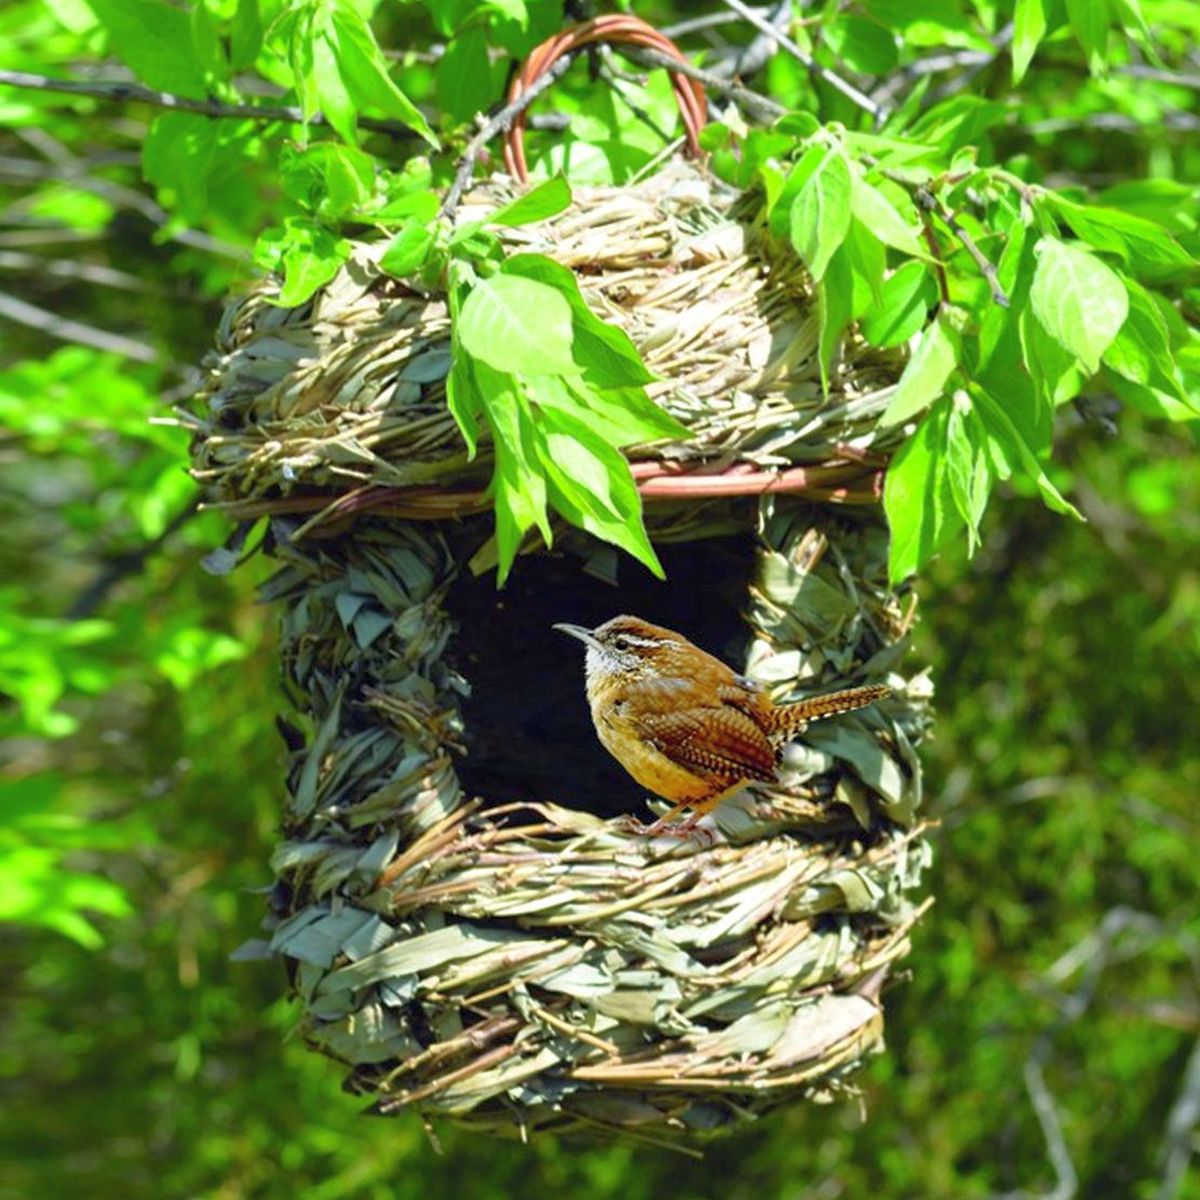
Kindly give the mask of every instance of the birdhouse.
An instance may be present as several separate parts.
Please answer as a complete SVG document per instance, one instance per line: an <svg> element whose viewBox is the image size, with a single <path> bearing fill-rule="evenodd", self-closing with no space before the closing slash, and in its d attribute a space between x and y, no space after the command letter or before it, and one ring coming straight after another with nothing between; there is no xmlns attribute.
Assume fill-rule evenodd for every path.
<svg viewBox="0 0 1200 1200"><path fill-rule="evenodd" d="M194 467L213 505L257 529L276 570L262 594L278 607L289 757L268 938L262 948L286 964L304 1040L349 1069L348 1087L384 1113L417 1112L499 1132L578 1131L658 1142L696 1140L782 1104L837 1097L883 1040L887 981L922 910L921 770L915 749L928 720L929 682L905 657L915 600L888 587L879 487L896 434L879 423L903 364L903 351L878 351L849 331L822 376L812 284L800 261L763 228L761 197L726 188L697 163L676 161L629 187L576 188L564 212L499 233L507 253L538 252L571 271L592 314L627 333L653 377L645 393L687 428L688 438L626 451L665 580L576 526L556 525L553 549L531 536L499 590L486 439L471 460L445 398L454 352L448 296L385 274L379 244L357 243L337 276L300 307L279 307L271 280L231 304L222 321L196 423ZM684 633L784 702L855 684L888 683L889 699L812 727L785 749L779 782L726 800L703 838L648 839L629 828L628 815L649 816L648 797L598 745L584 696L582 651L550 628L562 620L590 627L626 612ZM464 227L523 194L515 178L498 174L467 191L453 219Z"/></svg>

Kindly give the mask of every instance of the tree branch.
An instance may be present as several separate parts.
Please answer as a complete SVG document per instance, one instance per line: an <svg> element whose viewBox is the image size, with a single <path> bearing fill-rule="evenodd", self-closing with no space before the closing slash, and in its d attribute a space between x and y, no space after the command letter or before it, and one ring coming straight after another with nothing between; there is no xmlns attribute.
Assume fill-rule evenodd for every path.
<svg viewBox="0 0 1200 1200"><path fill-rule="evenodd" d="M669 70L700 82L711 93L729 98L742 107L752 119L768 123L776 120L787 112L786 108L772 99L688 62L682 62L654 49L621 45L620 53L634 62L644 65Z"/></svg>
<svg viewBox="0 0 1200 1200"><path fill-rule="evenodd" d="M813 75L819 78L869 114L877 121L886 115L885 110L873 100L840 76L817 63L788 36L740 0L723 0L726 6L743 17L762 32L768 35L805 67Z"/></svg>
<svg viewBox="0 0 1200 1200"><path fill-rule="evenodd" d="M997 269L983 253L970 235L958 222L954 216L931 191L924 187L919 187L914 194L914 199L919 209L924 213L934 213L943 221L974 261L987 282L994 302L1004 308L1009 308L1010 301L999 282Z"/></svg>
<svg viewBox="0 0 1200 1200"><path fill-rule="evenodd" d="M67 611L66 619L77 621L92 616L101 606L110 592L121 580L141 571L146 562L181 528L198 513L198 500L193 499L182 509L176 513L158 535L134 549L115 556L102 566L94 579L80 592Z"/></svg>
<svg viewBox="0 0 1200 1200"><path fill-rule="evenodd" d="M72 279L125 291L162 294L162 289L137 276L101 264L69 259L52 259L33 254L0 249L0 270L10 270L49 276L62 279Z"/></svg>
<svg viewBox="0 0 1200 1200"><path fill-rule="evenodd" d="M459 161L455 176L439 211L439 216L445 220L452 217L473 174L476 163L486 144L499 134L508 132L516 119L569 68L576 55L572 52L559 59L525 91L486 120L468 143Z"/></svg>
<svg viewBox="0 0 1200 1200"><path fill-rule="evenodd" d="M60 339L88 346L103 351L119 354L142 363L160 364L162 359L158 352L145 343L60 316L0 291L0 316Z"/></svg>
<svg viewBox="0 0 1200 1200"><path fill-rule="evenodd" d="M331 127L329 120L319 112L306 118L300 107L229 103L210 99L197 99L151 89L140 84L123 81L86 81L68 80L27 72L0 69L0 84L21 88L89 97L116 103L134 101L166 109L193 113L215 119L239 119ZM362 128L400 138L417 137L413 130L397 121L360 117L357 122Z"/></svg>

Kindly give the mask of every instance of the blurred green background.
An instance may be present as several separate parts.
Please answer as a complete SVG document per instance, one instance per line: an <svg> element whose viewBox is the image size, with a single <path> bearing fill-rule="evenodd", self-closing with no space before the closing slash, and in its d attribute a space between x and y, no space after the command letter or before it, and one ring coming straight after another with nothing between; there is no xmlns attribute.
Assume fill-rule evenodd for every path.
<svg viewBox="0 0 1200 1200"><path fill-rule="evenodd" d="M149 423L191 392L226 290L250 278L247 247L278 204L269 176L210 181L193 197L142 183L138 151L154 112L0 87L0 687L0 935L6 968L0 1002L1 1196L390 1198L527 1194L744 1198L1079 1196L1157 1200L1200 1196L1200 1174L1191 1164L1200 1104L1200 918L1197 908L1200 676L1200 487L1194 422L1169 423L1100 395L1062 413L1054 478L1089 518L1073 524L1017 493L993 508L980 553L946 552L921 581L922 619L913 656L932 665L941 717L925 752L935 830L934 909L917 931L907 977L887 995L888 1049L862 1076L862 1104L788 1110L711 1149L703 1162L645 1150L494 1143L438 1127L434 1143L414 1117L369 1120L339 1088L339 1070L288 1038L293 1018L276 965L230 962L231 951L258 931L281 790L273 616L253 599L261 562L216 579L200 563L228 532L218 517L196 513L182 430ZM1052 39L1017 93L1001 36L1013 5L931 2L920 30L893 4L849 6L904 37L897 61L858 63L889 79L904 71L1008 102L1010 115L988 134L993 158L1100 188L1147 175L1193 227L1200 163L1196 11L1191 3L1143 0L1166 62L1114 46L1112 74L1094 79L1068 35ZM87 6L18 0L0 13L0 67L116 75ZM432 105L439 79L420 52L439 41L426 13L412 6L382 6L374 24L384 44L418 47L400 66L407 91ZM755 85L788 103L818 107L796 62L780 56L752 66ZM724 25L696 47L715 58L754 32ZM636 10L665 24L722 7L658 4ZM634 119L611 105L586 115L619 141ZM549 104L577 113L591 103L583 74ZM63 318L104 333L100 343L62 327Z"/></svg>

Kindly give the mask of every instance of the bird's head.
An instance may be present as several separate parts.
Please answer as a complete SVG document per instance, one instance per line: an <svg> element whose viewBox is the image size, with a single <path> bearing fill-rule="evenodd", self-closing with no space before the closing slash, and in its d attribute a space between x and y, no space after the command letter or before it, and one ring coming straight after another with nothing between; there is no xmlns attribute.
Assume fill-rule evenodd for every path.
<svg viewBox="0 0 1200 1200"><path fill-rule="evenodd" d="M616 676L633 677L653 672L666 656L674 649L684 645L679 636L666 629L632 615L619 615L592 629L573 624L559 623L552 627L578 639L587 645L586 669L589 683Z"/></svg>

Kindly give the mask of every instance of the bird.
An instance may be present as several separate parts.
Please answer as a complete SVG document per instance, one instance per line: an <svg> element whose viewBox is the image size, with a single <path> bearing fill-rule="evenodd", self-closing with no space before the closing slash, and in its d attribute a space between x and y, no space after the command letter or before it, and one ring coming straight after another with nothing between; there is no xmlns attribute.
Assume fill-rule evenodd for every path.
<svg viewBox="0 0 1200 1200"><path fill-rule="evenodd" d="M641 831L652 836L663 832L688 808L693 816L671 830L684 835L692 830L702 817L749 782L776 782L782 746L814 720L861 708L891 693L886 685L872 683L778 706L761 684L737 672L675 631L623 613L593 628L558 622L552 627L586 644L586 692L599 741L638 783L673 804L672 809Z"/></svg>

